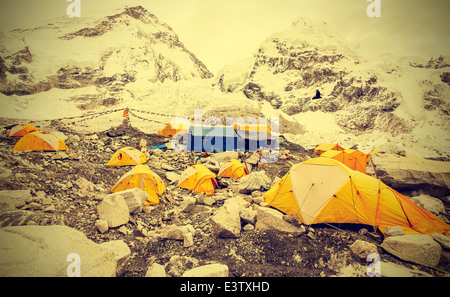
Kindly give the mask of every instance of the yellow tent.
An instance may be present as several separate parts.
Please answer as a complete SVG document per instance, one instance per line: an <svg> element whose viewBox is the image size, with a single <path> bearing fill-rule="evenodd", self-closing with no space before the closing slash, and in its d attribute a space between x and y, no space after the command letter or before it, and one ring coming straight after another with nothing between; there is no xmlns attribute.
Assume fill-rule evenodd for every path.
<svg viewBox="0 0 450 297"><path fill-rule="evenodd" d="M435 216L416 205L407 198L386 185L379 180L349 168L336 160L325 158L314 158L298 164L294 165L289 172L268 191L264 194L265 202L277 209L288 214L296 214L303 223L308 225L322 223L349 223L370 225L384 233L386 227L400 226L406 234L417 233L431 234L436 233L443 233L450 231L450 227Z"/></svg>
<svg viewBox="0 0 450 297"><path fill-rule="evenodd" d="M54 135L50 133L41 131L36 131L27 134L22 137L16 144L13 149L13 151L45 151L68 150L68 148L64 141L58 138Z"/></svg>
<svg viewBox="0 0 450 297"><path fill-rule="evenodd" d="M339 144L322 143L318 145L317 145L314 150L314 154L319 155L329 150L344 151L345 149L341 146Z"/></svg>
<svg viewBox="0 0 450 297"><path fill-rule="evenodd" d="M233 128L236 130L248 131L265 132L269 135L271 134L271 130L269 126L268 125L250 124L234 124Z"/></svg>
<svg viewBox="0 0 450 297"><path fill-rule="evenodd" d="M214 195L214 189L217 185L217 181L215 179L216 175L203 165L199 164L187 168L181 175L178 182L177 186L183 188L184 188L198 192L203 192L207 195Z"/></svg>
<svg viewBox="0 0 450 297"><path fill-rule="evenodd" d="M218 175L220 177L228 177L240 179L243 176L247 175L248 171L242 163L235 159L230 159L221 166Z"/></svg>
<svg viewBox="0 0 450 297"><path fill-rule="evenodd" d="M347 149L343 151L329 150L321 154L320 157L330 158L338 161L344 164L350 168L350 169L359 171L366 174L366 167L368 158L367 155L357 150Z"/></svg>
<svg viewBox="0 0 450 297"><path fill-rule="evenodd" d="M32 132L39 131L39 129L27 123L23 123L13 127L8 131L7 136L23 136L27 134Z"/></svg>
<svg viewBox="0 0 450 297"><path fill-rule="evenodd" d="M106 165L109 166L115 166L134 165L138 165L147 162L147 160L144 154L140 151L132 147L124 147L115 152L109 161Z"/></svg>
<svg viewBox="0 0 450 297"><path fill-rule="evenodd" d="M181 131L182 132L188 133L189 131L189 126L182 124L177 124L171 123L173 124L169 124L162 129L157 132L157 135L162 136L167 136L165 137L173 136L177 133Z"/></svg>
<svg viewBox="0 0 450 297"><path fill-rule="evenodd" d="M147 201L143 204L148 205L159 204L159 197L166 189L165 185L159 176L155 173L150 170L148 166L144 165L136 165L134 168L122 176L112 189L111 192L116 192L128 189L135 188L139 188L148 193L149 195Z"/></svg>

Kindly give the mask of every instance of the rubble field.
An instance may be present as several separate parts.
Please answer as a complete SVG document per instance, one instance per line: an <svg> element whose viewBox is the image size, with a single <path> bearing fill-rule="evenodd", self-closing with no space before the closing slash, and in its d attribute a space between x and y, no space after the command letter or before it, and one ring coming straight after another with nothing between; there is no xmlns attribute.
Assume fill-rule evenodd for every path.
<svg viewBox="0 0 450 297"><path fill-rule="evenodd" d="M213 233L211 218L229 198L238 197L247 202L249 209L267 208L263 201L261 191L255 191L251 194L241 194L237 190L240 181L227 178L220 178L219 186L214 196L205 196L185 189L177 188L175 183L167 178L169 172L178 174L198 160L208 162L213 154L187 153L177 153L171 150L151 150L152 146L166 143L169 139L152 134L147 134L131 127L116 127L100 133L94 133L87 130L75 131L55 123L50 126L65 134L69 152L30 152L16 153L11 150L18 138L7 137L5 128L0 134L0 190L30 190L31 196L19 210L27 210L27 215L0 213L0 227L20 225L65 225L83 232L88 238L97 243L102 243L114 240L123 240L131 250L131 255L118 276L128 277L145 276L148 269L153 263L164 265L169 276L181 276L184 271L195 266L219 262L228 266L230 276L247 277L259 276L270 277L293 276L365 276L368 263L353 253L349 247L358 239L381 244L382 237L372 236L373 227L358 225L323 225L303 226L303 232L291 234L276 230L261 229L243 222L240 234L237 238L223 238ZM97 207L122 175L130 170L131 166L109 168L105 165L116 150L126 146L137 147L145 140L144 151L148 158L147 166L161 177L167 188L158 205L146 206L142 212L131 214L128 223L101 233L95 225L98 218ZM250 172L263 170L272 183L276 177L281 177L295 164L313 156L313 152L282 138L280 142L280 157L276 163L254 165ZM184 241L165 238L157 235L171 226L192 226L195 234L188 246ZM403 261L377 247L382 260L441 277L445 272L424 266ZM188 209L181 209L187 197L195 198L196 203ZM449 262L441 261L438 267L450 272Z"/></svg>

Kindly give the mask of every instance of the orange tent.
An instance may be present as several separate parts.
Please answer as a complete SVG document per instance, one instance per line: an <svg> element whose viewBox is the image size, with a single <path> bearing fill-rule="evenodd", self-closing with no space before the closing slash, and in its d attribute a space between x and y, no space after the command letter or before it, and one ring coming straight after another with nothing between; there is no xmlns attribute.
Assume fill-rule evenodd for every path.
<svg viewBox="0 0 450 297"><path fill-rule="evenodd" d="M147 161L146 156L140 151L132 147L124 147L115 152L109 161L106 165L107 166L118 166L133 165L137 165L148 162Z"/></svg>
<svg viewBox="0 0 450 297"><path fill-rule="evenodd" d="M9 132L8 130L7 136L23 136L27 134L32 132L39 131L39 129L27 123L22 123L11 128Z"/></svg>
<svg viewBox="0 0 450 297"><path fill-rule="evenodd" d="M32 132L22 137L16 144L13 149L13 151L49 151L64 150L68 150L68 148L64 141L58 138L54 135L50 133L41 131L35 131L37 132Z"/></svg>
<svg viewBox="0 0 450 297"><path fill-rule="evenodd" d="M242 163L235 159L230 159L221 166L218 175L220 177L228 177L240 179L243 176L247 175L248 171Z"/></svg>
<svg viewBox="0 0 450 297"><path fill-rule="evenodd" d="M179 131L188 133L189 131L189 126L182 124L169 124L157 132L157 135L162 136L167 136L165 137L173 136L179 132Z"/></svg>
<svg viewBox="0 0 450 297"><path fill-rule="evenodd" d="M409 199L386 185L379 180L368 175L350 169L342 163L332 159L319 157L294 165L289 172L272 187L269 191L264 194L265 202L271 206L287 214L296 214L300 221L305 224L336 223L346 223L370 225L384 233L387 227L400 226L408 234L421 233L430 235L434 233L444 234L450 230L450 226L429 212L416 205Z"/></svg>
<svg viewBox="0 0 450 297"><path fill-rule="evenodd" d="M214 195L214 187L217 187L216 175L208 169L208 168L201 164L197 164L189 167L182 173L179 179L177 186L183 188L184 188L198 192L203 192L207 195Z"/></svg>
<svg viewBox="0 0 450 297"><path fill-rule="evenodd" d="M350 168L350 169L359 171L366 174L366 167L368 158L367 155L357 150L347 149L348 150L341 151L333 150L329 150L321 154L320 157L330 158L338 161L344 164Z"/></svg>
<svg viewBox="0 0 450 297"><path fill-rule="evenodd" d="M344 151L345 149L341 146L339 144L322 143L318 145L317 145L314 150L314 154L319 155L329 150Z"/></svg>

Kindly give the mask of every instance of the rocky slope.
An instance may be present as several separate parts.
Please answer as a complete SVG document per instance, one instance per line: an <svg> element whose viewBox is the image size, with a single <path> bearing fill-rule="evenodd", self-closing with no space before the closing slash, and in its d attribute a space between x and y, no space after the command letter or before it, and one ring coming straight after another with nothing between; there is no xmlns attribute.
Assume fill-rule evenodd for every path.
<svg viewBox="0 0 450 297"><path fill-rule="evenodd" d="M418 58L374 57L359 53L325 23L301 19L292 24L289 29L269 36L256 51L252 57L224 67L217 76L217 84L222 91L243 93L247 98L270 103L271 107L283 112L299 122L312 134L316 134L321 127L329 125L322 130L333 130L323 142L346 141L338 138L336 134L347 134L352 138L362 134L378 133L376 138L390 138L398 136L411 135L416 142L427 135L434 138L435 149L440 151L427 154L448 157L448 143L440 135L449 133L448 117L450 89L447 79L450 68L449 59L442 57L425 62ZM306 145L307 137L293 135L290 139ZM322 98L314 99L317 89L320 93ZM325 118L332 118L332 126L327 122ZM319 139L313 137L316 144ZM400 140L404 143L412 141Z"/></svg>
<svg viewBox="0 0 450 297"><path fill-rule="evenodd" d="M81 109L90 109L96 106L111 106L134 95L127 91L126 85L132 82L139 82L143 84L151 84L156 82L188 80L213 77L205 65L192 53L186 49L170 26L162 22L154 15L141 6L124 9L116 14L99 18L70 18L64 17L35 28L17 29L10 32L3 32L0 36L0 92L7 96L16 95L20 96L35 94L53 89L75 89L95 87L97 92L93 94L88 91L67 99L76 102Z"/></svg>

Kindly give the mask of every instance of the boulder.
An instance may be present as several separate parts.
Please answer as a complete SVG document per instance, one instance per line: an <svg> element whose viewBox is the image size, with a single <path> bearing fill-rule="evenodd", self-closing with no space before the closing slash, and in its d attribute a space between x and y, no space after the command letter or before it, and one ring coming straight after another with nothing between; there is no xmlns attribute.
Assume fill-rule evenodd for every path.
<svg viewBox="0 0 450 297"><path fill-rule="evenodd" d="M393 227L389 227L385 228L384 232L386 235L387 236L400 236L405 235L405 233L401 226L395 226Z"/></svg>
<svg viewBox="0 0 450 297"><path fill-rule="evenodd" d="M440 199L432 197L428 195L420 194L422 195L411 197L410 196L410 200L422 208L436 215L440 214L441 213L445 213L445 208L443 203Z"/></svg>
<svg viewBox="0 0 450 297"><path fill-rule="evenodd" d="M350 247L351 251L360 258L363 259L367 259L367 255L374 253L378 254L378 250L376 245L372 243L370 243L366 241L360 240L356 240Z"/></svg>
<svg viewBox="0 0 450 297"><path fill-rule="evenodd" d="M105 220L96 220L95 225L95 226L100 233L106 233L104 232L108 231L109 227L108 226L108 222Z"/></svg>
<svg viewBox="0 0 450 297"><path fill-rule="evenodd" d="M450 195L450 162L444 162L425 159L412 156L403 156L392 154L374 154L371 157L376 168L376 172L379 178L387 185L397 190L419 190L424 191L436 197L441 197Z"/></svg>
<svg viewBox="0 0 450 297"><path fill-rule="evenodd" d="M141 212L143 209L144 203L148 198L148 193L138 188L132 188L130 189L129 189L110 194L105 197L108 197L119 196L123 197L129 209L129 213L133 213L133 214Z"/></svg>
<svg viewBox="0 0 450 297"><path fill-rule="evenodd" d="M128 263L130 259L131 255L131 251L127 244L122 240L112 240L114 241L105 242L100 244L101 247L108 250L112 251L114 253L115 259L117 263L117 275L121 275L124 271L125 267Z"/></svg>
<svg viewBox="0 0 450 297"><path fill-rule="evenodd" d="M108 223L108 227L111 228L119 226L127 223L129 219L129 208L123 197L119 195L107 195L98 206L97 209L99 216L100 220L106 220Z"/></svg>
<svg viewBox="0 0 450 297"><path fill-rule="evenodd" d="M194 237L196 233L195 229L192 225L188 224L189 225L181 226L171 225L164 228L161 232L161 237L165 239L182 240L184 241L184 247L189 247L193 245L194 243Z"/></svg>
<svg viewBox="0 0 450 297"><path fill-rule="evenodd" d="M153 263L148 269L146 273L145 277L166 277L167 275L164 266L157 263Z"/></svg>
<svg viewBox="0 0 450 297"><path fill-rule="evenodd" d="M262 207L257 208L257 219L255 227L262 230L276 230L287 233L298 234L305 232L305 228L303 226L297 227L289 223L283 219L283 214L277 210L270 208Z"/></svg>
<svg viewBox="0 0 450 297"><path fill-rule="evenodd" d="M257 212L254 210L250 208L244 208L239 211L239 215L241 219L244 223L249 224L255 225L257 217Z"/></svg>
<svg viewBox="0 0 450 297"><path fill-rule="evenodd" d="M234 197L227 200L226 201L223 206L221 206L211 218L212 231L216 236L223 237L227 237L236 238L240 236L241 226L241 221L239 211L245 207L243 206L249 203L239 197Z"/></svg>
<svg viewBox="0 0 450 297"><path fill-rule="evenodd" d="M170 184L172 184L178 182L178 181L180 177L180 175L176 173L172 172L171 173L170 171L165 173L166 178L169 180Z"/></svg>
<svg viewBox="0 0 450 297"><path fill-rule="evenodd" d="M184 239L185 234L190 232L190 230L186 227L184 226L170 225L168 226L167 226L161 230L161 237L165 239L181 240L185 240Z"/></svg>
<svg viewBox="0 0 450 297"><path fill-rule="evenodd" d="M7 227L0 229L0 276L39 277L61 277L71 275L79 275L83 277L116 276L116 270L117 264L115 258L114 253L101 247L102 246L90 240L81 232L66 226L55 226L25 226Z"/></svg>
<svg viewBox="0 0 450 297"><path fill-rule="evenodd" d="M245 194L249 194L253 192L261 189L261 186L267 187L270 182L269 178L266 176L264 172L259 171L257 172L253 172L243 177L239 180L239 193Z"/></svg>
<svg viewBox="0 0 450 297"><path fill-rule="evenodd" d="M215 264L211 264L197 267L193 269L187 271L183 273L182 277L228 277L229 271L229 269L227 265L217 263Z"/></svg>
<svg viewBox="0 0 450 297"><path fill-rule="evenodd" d="M406 261L412 262L423 265L423 264L435 266L439 263L442 249L440 245L436 242L435 242L431 236L422 234L408 234L408 235L389 237L383 241L382 246L386 251Z"/></svg>
<svg viewBox="0 0 450 297"><path fill-rule="evenodd" d="M450 237L446 236L442 234L437 233L433 233L435 234L432 234L433 239L440 244L443 248L448 249L450 249Z"/></svg>

